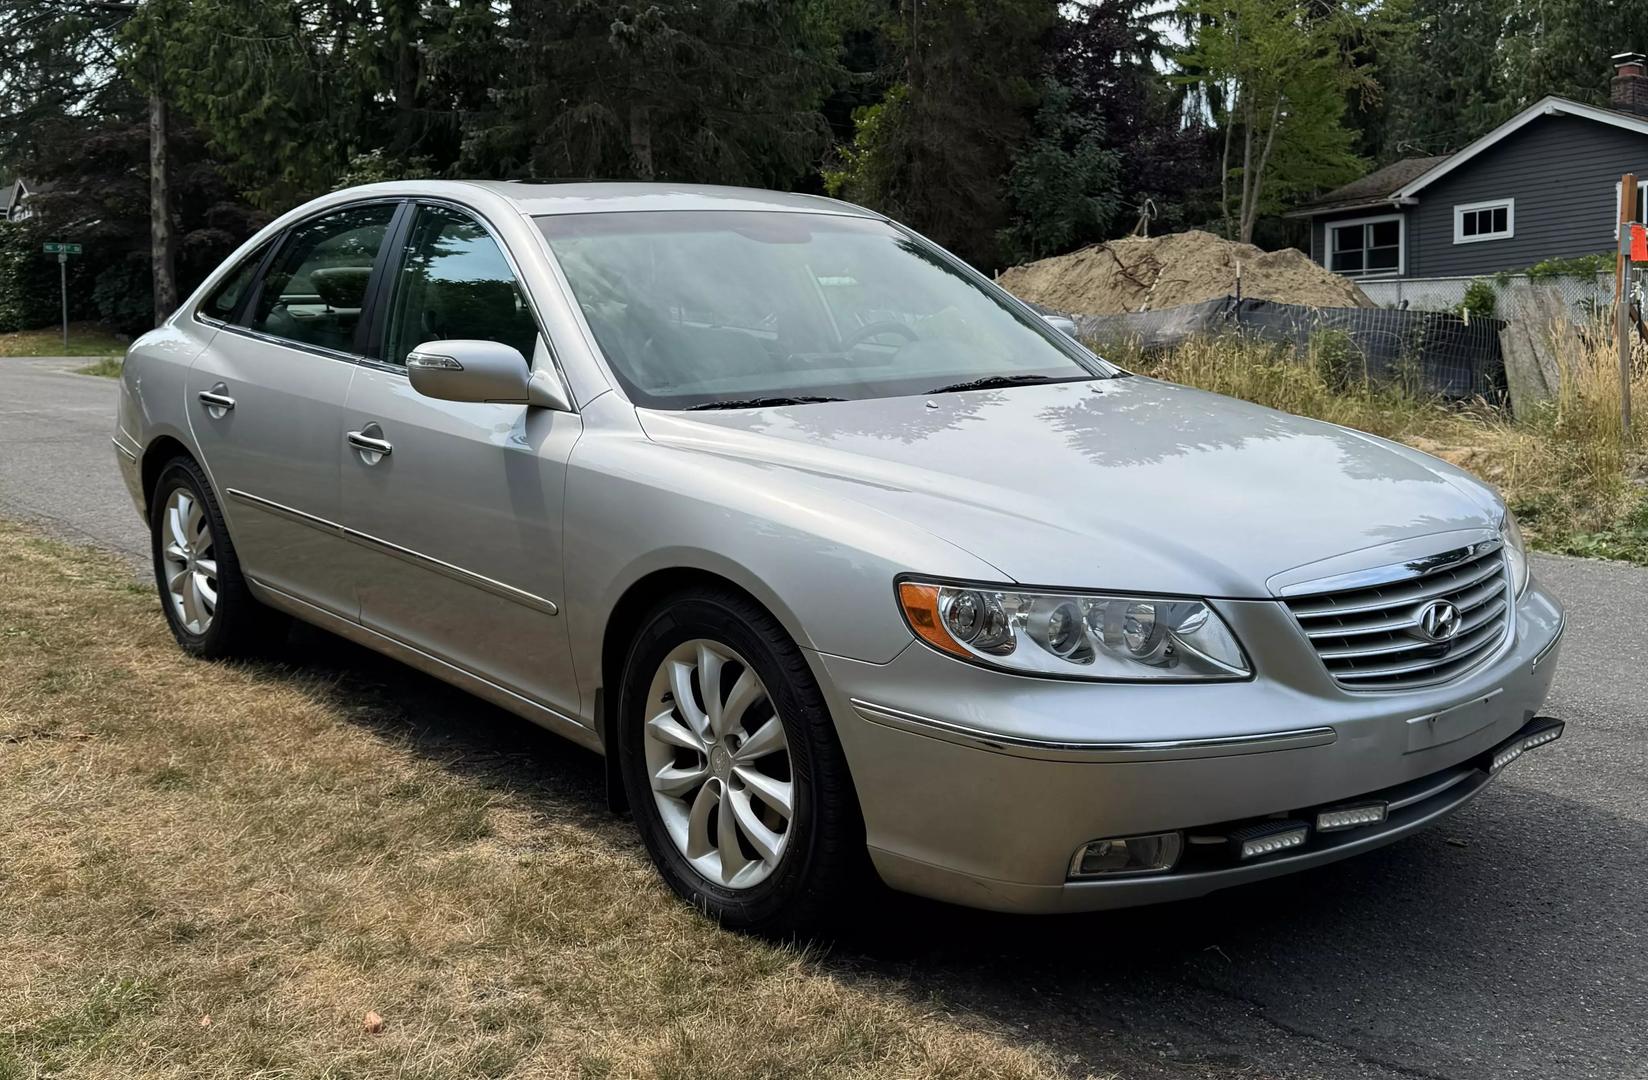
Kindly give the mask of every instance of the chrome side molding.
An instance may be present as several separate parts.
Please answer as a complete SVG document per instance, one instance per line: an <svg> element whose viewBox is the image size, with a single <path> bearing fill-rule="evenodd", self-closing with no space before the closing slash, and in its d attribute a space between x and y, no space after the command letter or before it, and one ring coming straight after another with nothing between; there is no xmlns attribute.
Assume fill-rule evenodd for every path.
<svg viewBox="0 0 1648 1080"><path fill-rule="evenodd" d="M238 489L228 488L226 495L245 504L383 553L553 616L559 614L556 602L436 558L405 548L383 539Z"/></svg>

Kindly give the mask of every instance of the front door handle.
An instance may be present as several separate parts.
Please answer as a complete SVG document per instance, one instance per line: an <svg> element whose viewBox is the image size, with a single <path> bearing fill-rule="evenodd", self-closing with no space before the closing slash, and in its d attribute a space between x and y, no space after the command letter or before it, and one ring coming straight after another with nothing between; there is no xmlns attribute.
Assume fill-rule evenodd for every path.
<svg viewBox="0 0 1648 1080"><path fill-rule="evenodd" d="M375 424L368 426L367 430L348 431L346 441L359 452L362 460L371 466L392 453L392 444L386 440L367 433L368 429L382 434Z"/></svg>
<svg viewBox="0 0 1648 1080"><path fill-rule="evenodd" d="M205 407L209 415L215 419L220 419L235 408L236 403L234 398L220 392L221 384L212 390L202 391L197 395L199 400Z"/></svg>

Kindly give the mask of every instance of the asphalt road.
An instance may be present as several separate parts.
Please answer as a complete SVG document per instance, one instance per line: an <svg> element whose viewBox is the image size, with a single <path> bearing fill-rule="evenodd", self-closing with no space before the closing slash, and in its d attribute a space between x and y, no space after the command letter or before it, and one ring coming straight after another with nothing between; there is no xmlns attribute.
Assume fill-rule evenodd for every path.
<svg viewBox="0 0 1648 1080"><path fill-rule="evenodd" d="M1374 853L1306 874L1161 908L1057 919L1006 919L883 894L868 901L861 928L844 935L820 962L842 979L860 980L1041 1044L1064 1058L1073 1075L1164 1077L1648 1079L1648 569L1540 556L1535 571L1566 602L1571 622L1548 712L1570 721L1565 739L1516 763L1476 801L1437 829ZM124 555L141 568L147 541L116 472L110 444L114 382L66 373L85 361L0 359L0 514ZM591 757L514 719L357 649L297 638L297 659L400 697L447 755L455 743L482 758L510 755L500 785L535 787L599 807L599 771Z"/></svg>

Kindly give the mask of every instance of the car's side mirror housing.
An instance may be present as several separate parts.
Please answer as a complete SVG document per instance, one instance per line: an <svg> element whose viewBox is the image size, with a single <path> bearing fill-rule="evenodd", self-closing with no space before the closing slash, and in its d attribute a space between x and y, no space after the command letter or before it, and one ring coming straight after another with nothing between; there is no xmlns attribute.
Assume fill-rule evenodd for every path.
<svg viewBox="0 0 1648 1080"><path fill-rule="evenodd" d="M1057 314L1045 314L1041 316L1050 326L1072 338L1078 338L1078 330L1076 322L1069 316Z"/></svg>
<svg viewBox="0 0 1648 1080"><path fill-rule="evenodd" d="M421 395L446 401L518 404L570 411L570 404L558 379L551 372L531 370L524 356L514 347L494 340L434 340L417 345L406 357L406 366L412 387Z"/></svg>

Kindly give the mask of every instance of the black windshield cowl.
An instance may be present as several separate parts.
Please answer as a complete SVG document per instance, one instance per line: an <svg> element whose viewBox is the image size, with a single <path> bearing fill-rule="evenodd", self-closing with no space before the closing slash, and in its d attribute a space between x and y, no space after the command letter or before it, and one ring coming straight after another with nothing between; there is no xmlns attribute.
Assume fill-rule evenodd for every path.
<svg viewBox="0 0 1648 1080"><path fill-rule="evenodd" d="M688 411L769 407L842 401L847 399L830 396L773 396L703 402L688 407Z"/></svg>
<svg viewBox="0 0 1648 1080"><path fill-rule="evenodd" d="M925 393L932 394L989 389L996 389L1018 386L1060 382L1080 381L1099 377L1091 374L1086 374L1072 378L1068 376L1052 376L1041 374L1017 374L1013 375L991 375L946 385L931 389Z"/></svg>

